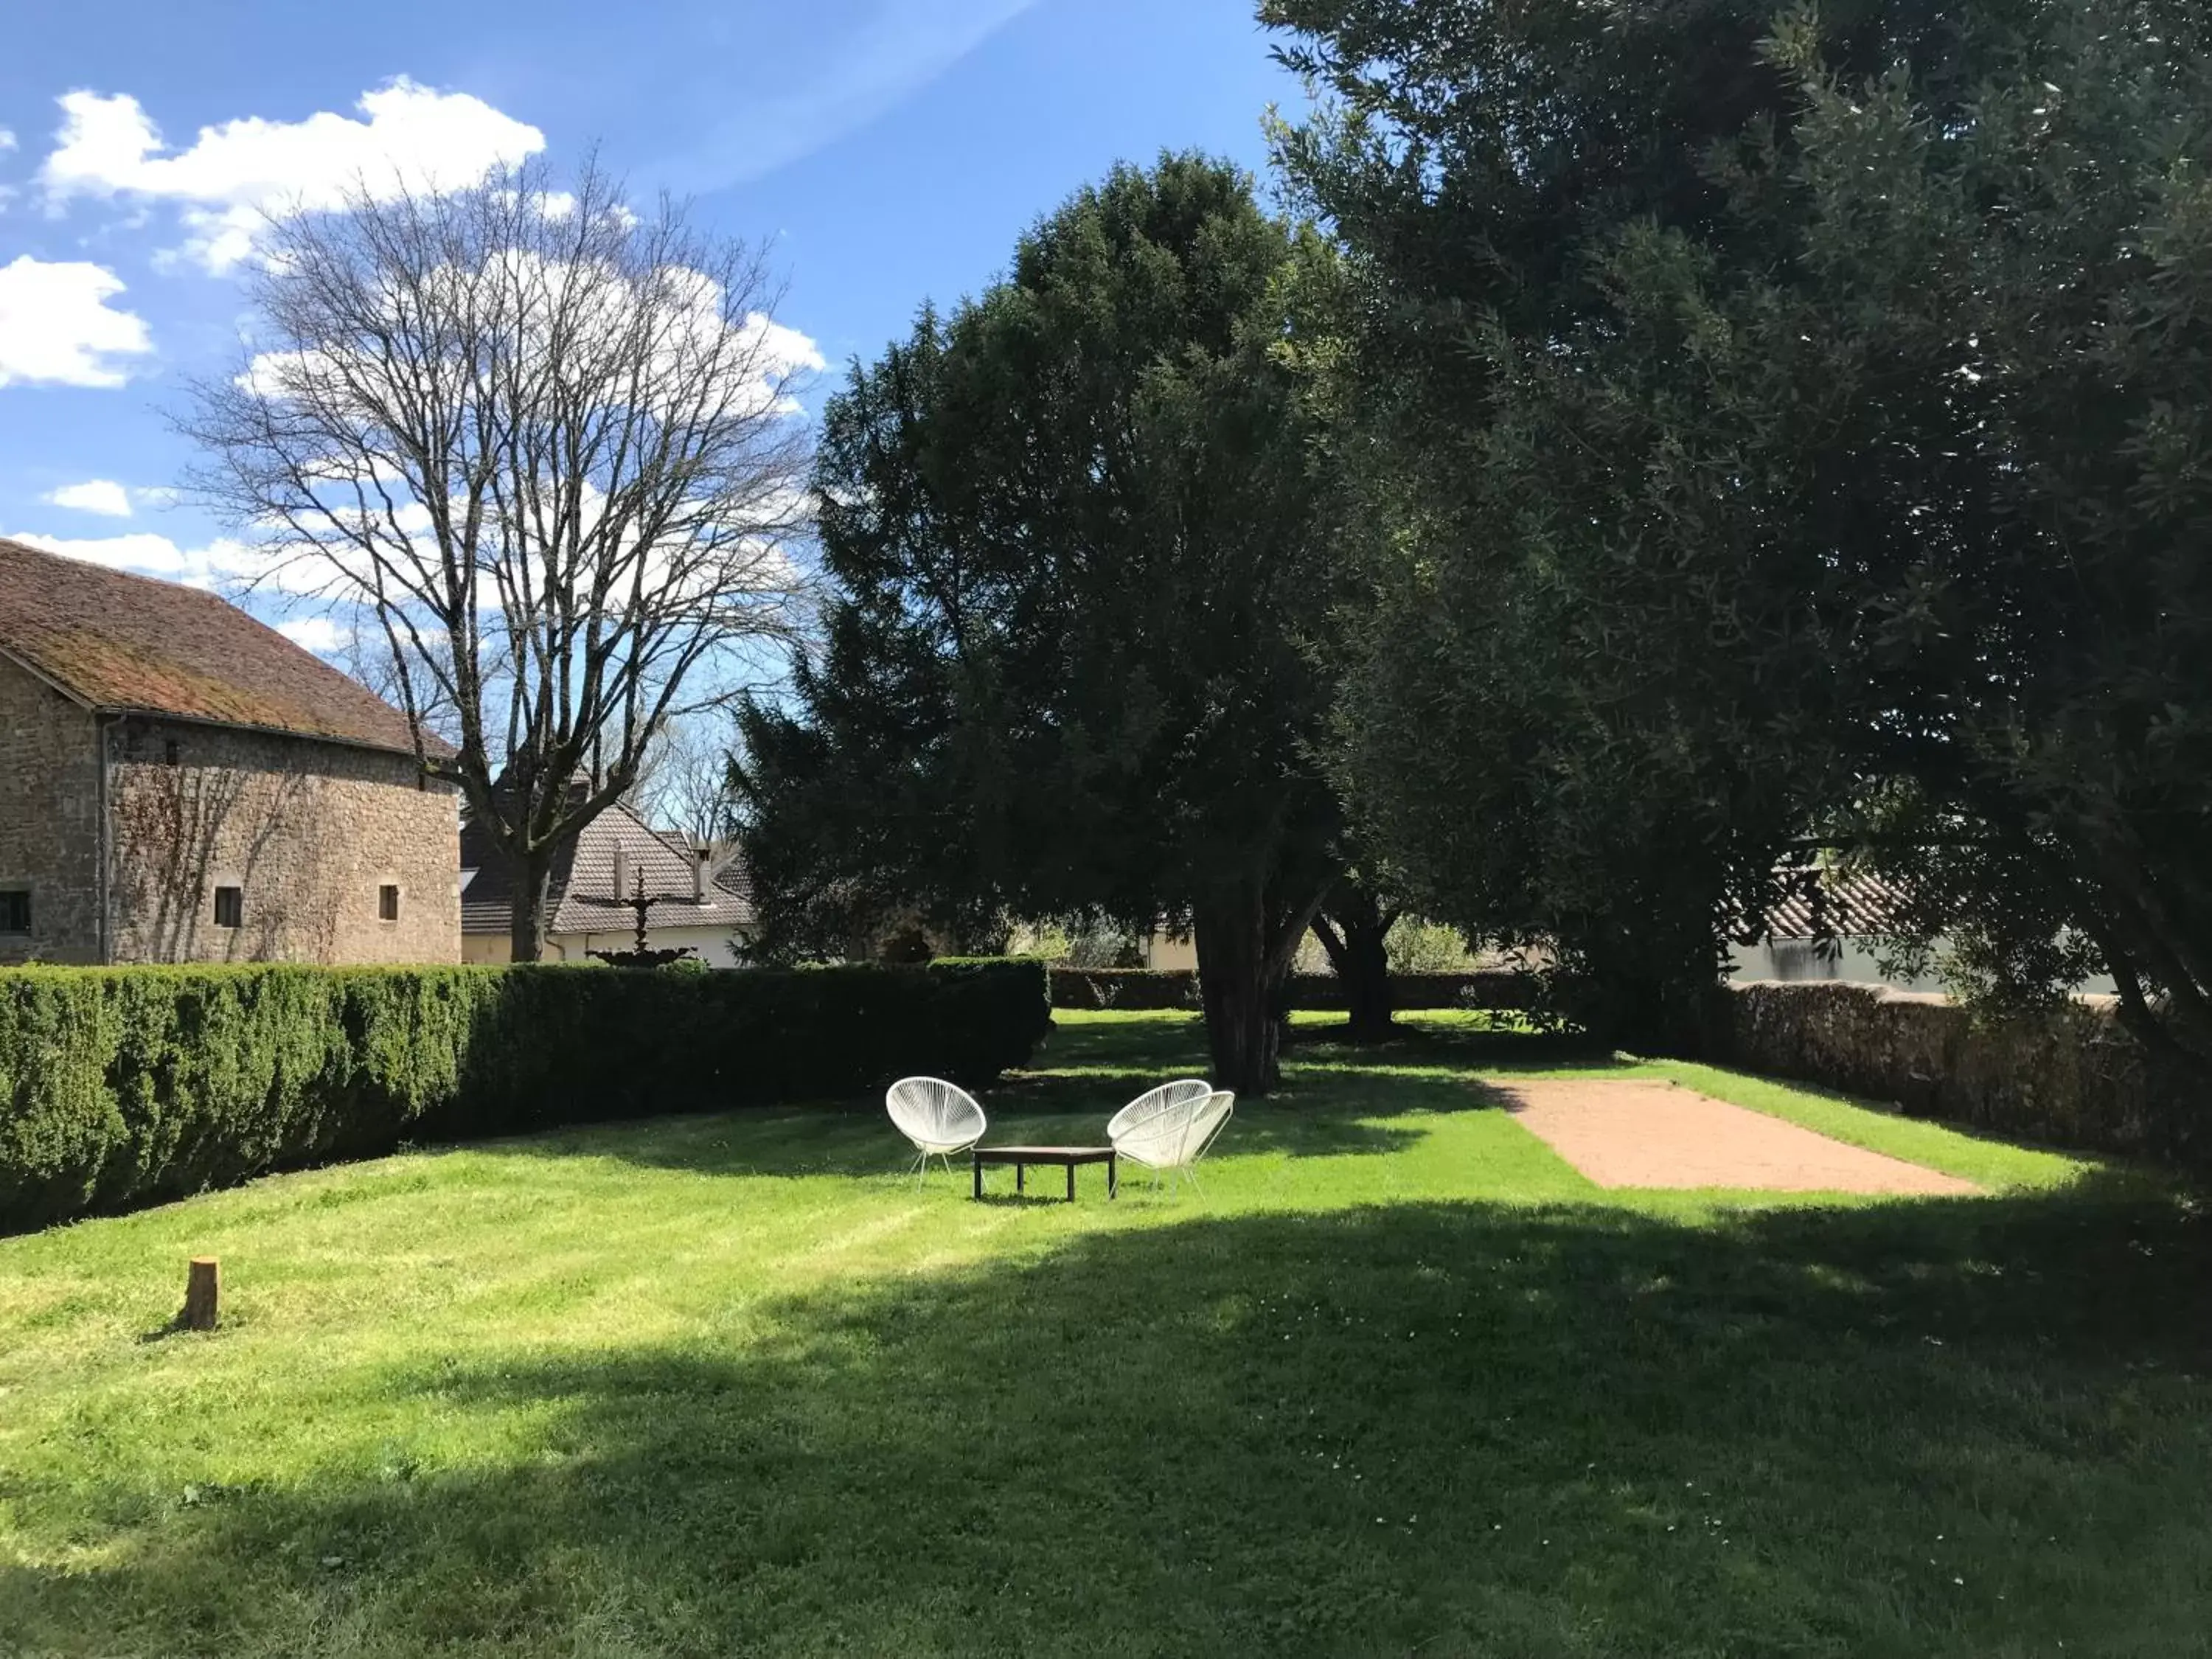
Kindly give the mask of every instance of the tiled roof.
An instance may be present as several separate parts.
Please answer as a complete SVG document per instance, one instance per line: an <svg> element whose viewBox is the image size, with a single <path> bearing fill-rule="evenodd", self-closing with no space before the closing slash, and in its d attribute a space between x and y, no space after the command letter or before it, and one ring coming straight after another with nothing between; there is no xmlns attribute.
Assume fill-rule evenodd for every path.
<svg viewBox="0 0 2212 1659"><path fill-rule="evenodd" d="M692 902L692 854L682 836L655 831L626 807L616 805L592 820L557 854L550 877L549 933L626 933L635 926L635 912L614 892L615 848L622 848L632 893L641 869L647 894L658 899L648 913L649 928L749 927L755 920L749 877L742 860L732 856L710 866L703 902ZM493 847L489 836L474 824L463 825L459 860L464 872L474 870L463 890L463 933L501 935L511 928L513 867Z"/></svg>
<svg viewBox="0 0 2212 1659"><path fill-rule="evenodd" d="M410 754L414 746L405 717L349 678L213 593L113 570L0 538L0 649L78 700L102 712L143 713L296 734Z"/></svg>
<svg viewBox="0 0 2212 1659"><path fill-rule="evenodd" d="M1905 896L1894 884L1882 877L1861 869L1838 870L1813 867L1775 872L1783 895L1766 914L1761 939L1783 939L1887 936L1897 932Z"/></svg>

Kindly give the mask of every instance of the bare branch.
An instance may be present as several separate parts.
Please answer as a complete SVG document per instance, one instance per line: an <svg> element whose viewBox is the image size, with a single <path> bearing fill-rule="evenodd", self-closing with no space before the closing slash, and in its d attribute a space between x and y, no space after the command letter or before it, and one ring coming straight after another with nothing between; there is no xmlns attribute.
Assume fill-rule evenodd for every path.
<svg viewBox="0 0 2212 1659"><path fill-rule="evenodd" d="M789 647L808 611L798 546L808 530L808 432L793 394L818 360L810 343L772 320L780 295L758 247L702 236L665 198L641 216L593 163L562 190L533 162L454 194L357 186L343 211L273 220L252 289L257 331L234 375L198 385L181 426L206 458L191 482L255 539L264 561L254 580L295 599L352 612L365 673L407 714L425 770L455 781L496 847L528 872L635 781L654 734L759 678L763 656ZM534 955L544 918L517 916L518 952Z"/></svg>

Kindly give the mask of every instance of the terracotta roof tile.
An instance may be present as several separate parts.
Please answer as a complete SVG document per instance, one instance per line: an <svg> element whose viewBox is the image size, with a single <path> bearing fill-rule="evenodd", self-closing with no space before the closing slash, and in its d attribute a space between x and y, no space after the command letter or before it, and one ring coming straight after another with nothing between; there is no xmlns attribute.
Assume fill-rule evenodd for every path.
<svg viewBox="0 0 2212 1659"><path fill-rule="evenodd" d="M1813 867L1776 871L1783 890L1763 920L1760 938L1784 940L1889 936L1899 930L1905 894L1887 879L1863 869L1832 870Z"/></svg>
<svg viewBox="0 0 2212 1659"><path fill-rule="evenodd" d="M0 648L80 700L102 711L137 712L286 732L411 754L413 745L405 716L345 675L212 592L116 571L0 538Z"/></svg>
<svg viewBox="0 0 2212 1659"><path fill-rule="evenodd" d="M625 933L634 927L635 912L618 899L614 888L614 849L622 848L632 889L641 869L647 895L661 899L649 911L648 926L740 927L756 921L749 877L741 858L730 858L711 869L702 902L691 901L691 856L682 837L655 831L629 810L617 805L594 819L556 857L550 878L549 933ZM459 841L462 869L475 872L463 890L463 930L465 933L504 934L510 928L513 868L493 848L488 835L474 825L464 824Z"/></svg>

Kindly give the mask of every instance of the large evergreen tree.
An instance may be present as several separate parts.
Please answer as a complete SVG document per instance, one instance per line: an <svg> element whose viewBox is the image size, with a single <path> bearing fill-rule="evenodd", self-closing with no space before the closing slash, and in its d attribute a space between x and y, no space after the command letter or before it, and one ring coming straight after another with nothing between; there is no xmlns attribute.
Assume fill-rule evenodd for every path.
<svg viewBox="0 0 2212 1659"><path fill-rule="evenodd" d="M947 316L925 312L908 340L854 372L825 414L817 480L823 562L834 584L823 652L799 673L790 702L748 709L738 781L769 933L801 947L825 943L853 906L896 900L939 920L1093 911L1141 926L1164 917L1194 923L1214 1074L1224 1086L1259 1093L1274 1082L1281 986L1299 939L1334 877L1337 805L1311 755L1331 693L1316 642L1340 583L1323 448L1286 355L1291 307L1327 249L1258 208L1248 177L1200 157L1170 157L1084 191L1020 241L1008 276Z"/></svg>
<svg viewBox="0 0 2212 1659"><path fill-rule="evenodd" d="M2201 536L2212 495L2203 376L2212 341L2212 116L2204 7L2159 0L1855 1L1808 9L1753 0L1415 9L1376 0L1269 0L1294 60L1334 95L1321 118L1281 137L1288 171L1344 237L1364 307L1353 379L1413 503L1346 706L1347 768L1423 908L1479 927L1553 933L1573 966L1612 969L1658 1027L1679 1026L1710 972L1729 905L1756 906L1777 853L1815 840L1884 859L1917 878L1923 933L1948 933L1993 994L2033 997L2099 963L2114 971L2129 1018L2151 1041L2212 1064L2212 573Z"/></svg>

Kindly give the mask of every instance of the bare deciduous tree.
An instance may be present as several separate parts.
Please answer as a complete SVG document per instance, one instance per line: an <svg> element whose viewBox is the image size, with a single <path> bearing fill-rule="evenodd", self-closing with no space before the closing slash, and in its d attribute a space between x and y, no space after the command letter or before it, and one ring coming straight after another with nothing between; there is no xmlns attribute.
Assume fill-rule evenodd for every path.
<svg viewBox="0 0 2212 1659"><path fill-rule="evenodd" d="M199 385L180 427L205 449L198 488L261 538L269 561L261 580L365 616L374 631L364 643L412 726L425 772L452 780L517 872L512 954L532 961L543 951L548 871L559 847L632 787L653 734L674 717L729 696L794 629L801 580L787 545L804 525L807 434L792 396L795 376L819 362L804 338L773 322L775 289L760 249L697 233L669 200L641 217L592 164L565 191L532 164L456 192L356 189L343 211L272 220L252 286L257 329L238 374Z"/></svg>
<svg viewBox="0 0 2212 1659"><path fill-rule="evenodd" d="M736 735L733 725L708 712L667 721L649 745L628 799L656 828L680 830L697 842L711 842L728 835L732 828L732 805L728 780L730 753Z"/></svg>

